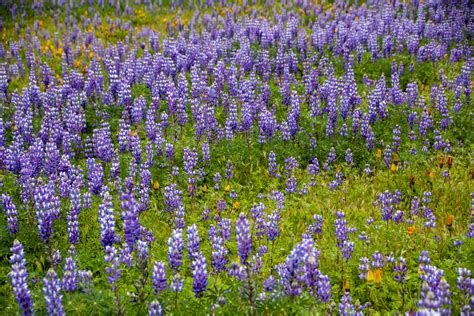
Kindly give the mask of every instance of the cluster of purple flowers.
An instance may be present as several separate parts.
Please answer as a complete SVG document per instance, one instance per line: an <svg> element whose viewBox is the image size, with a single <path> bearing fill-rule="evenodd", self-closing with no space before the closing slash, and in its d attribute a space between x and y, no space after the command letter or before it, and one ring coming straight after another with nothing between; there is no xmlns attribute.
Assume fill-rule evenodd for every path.
<svg viewBox="0 0 474 316"><path fill-rule="evenodd" d="M106 279L119 303L121 276L132 269L138 269L143 279L131 299L144 302L150 262L153 299L146 302L150 316L163 314L161 293L168 289L177 294L187 286L186 278L192 275L192 289L197 299L203 297L208 287L210 272L216 279L225 273L245 283L248 296L253 303L255 286L263 288L260 299L300 295L306 291L323 304L332 301L331 280L319 270L319 253L315 242L322 239L327 222L335 227L331 239L344 263L358 259L359 280L366 280L370 270L390 267L395 281L402 285L407 281L407 258L383 255L378 249L361 257L356 242L369 246L378 227L370 217L357 242L348 237L358 229L349 227L350 213L336 212L334 219L312 213L311 222L290 227L302 233L302 239L282 262L272 248L287 234L285 219L321 191L336 197L350 189L350 174L363 162L368 179L377 173L377 165L366 159L376 150L384 170L398 167L398 159L416 159L434 154L455 152L461 131L452 128L472 102L472 10L465 0L450 3L414 1L410 3L380 1L350 5L344 1L335 1L330 10L314 1L290 1L278 5L269 0L261 7L245 1L240 5L209 1L198 4L173 1L165 8L160 1L98 1L19 1L0 0L0 5L9 16L0 20L0 33L6 36L0 44L0 172L10 186L0 195L10 240L24 236L23 227L35 226L49 261L42 285L48 315L65 315L62 291L90 290L93 273L79 269L83 263L72 249L61 266L62 232L67 232L67 244L73 248L96 235L102 247ZM437 228L437 210L430 190L412 199L408 208L404 202L412 194L401 189L379 193L374 203L388 227L423 221L426 228ZM449 314L452 295L448 282L425 250L418 257L421 273L420 311ZM15 299L24 315L34 314L23 245L15 239L12 250L10 279ZM167 240L167 260L152 261L154 234L145 227L152 219L170 226L171 234ZM463 313L469 314L473 287L469 269L459 269L457 285L463 296ZM253 178L255 171L268 186L258 193L259 202L247 210L247 173ZM389 75L358 72L368 57L372 63L393 59ZM173 13L173 22L167 20L161 32L139 22L143 14L155 15ZM250 154L257 149L267 160L262 174L247 162L240 148L243 140ZM339 300L339 314L360 314L367 305L354 304L347 290ZM407 77L418 68L444 65L431 80ZM98 215L98 233L82 231L81 221L92 214ZM208 203L201 215L202 223L190 223L202 201ZM54 34L39 21L48 14L53 17ZM104 17L107 6L115 10L115 17ZM474 236L474 224L469 224L467 237ZM463 247L465 240L451 240L456 247ZM236 253L240 263L228 263ZM273 274L265 276L268 261ZM199 236L205 226L208 239ZM216 300L215 306L225 305L225 300ZM449 172L443 171L443 177L449 180ZM294 206L298 198L305 203ZM412 155L405 158L408 146Z"/></svg>

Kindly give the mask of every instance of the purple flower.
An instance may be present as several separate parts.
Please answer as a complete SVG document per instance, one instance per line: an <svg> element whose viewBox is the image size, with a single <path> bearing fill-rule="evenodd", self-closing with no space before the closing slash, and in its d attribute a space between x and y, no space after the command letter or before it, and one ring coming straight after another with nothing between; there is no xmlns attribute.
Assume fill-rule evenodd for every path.
<svg viewBox="0 0 474 316"><path fill-rule="evenodd" d="M111 284L113 293L117 288L117 283L121 276L121 271L119 267L119 257L115 246L106 246L104 250L105 255L104 256L104 261L106 265L105 272L107 276L107 283Z"/></svg>
<svg viewBox="0 0 474 316"><path fill-rule="evenodd" d="M64 308L62 302L62 297L60 283L56 273L53 269L49 269L46 275L46 278L43 279L44 286L43 289L43 294L46 302L47 310L48 315L65 315Z"/></svg>
<svg viewBox="0 0 474 316"><path fill-rule="evenodd" d="M240 213L239 217L236 222L235 225L236 237L238 249L238 254L240 258L240 264L246 264L252 248L252 245L250 229L250 223L244 213Z"/></svg>
<svg viewBox="0 0 474 316"><path fill-rule="evenodd" d="M298 183L296 177L293 177L293 176L287 179L286 186L285 191L289 194L295 193L297 190L297 185Z"/></svg>
<svg viewBox="0 0 474 316"><path fill-rule="evenodd" d="M417 304L421 311L429 313L431 312L445 314L450 314L450 308L446 305L451 305L450 295L451 296L449 284L447 282L444 278L444 271L433 266L429 265L425 265L420 268L423 272L420 276L422 283L420 295L420 299Z"/></svg>
<svg viewBox="0 0 474 316"><path fill-rule="evenodd" d="M359 260L360 263L358 267L359 273L359 279L364 280L368 279L367 278L367 274L369 270L369 259L366 257L361 257Z"/></svg>
<svg viewBox="0 0 474 316"><path fill-rule="evenodd" d="M400 283L404 283L406 278L407 273L406 260L404 257L400 257L398 263L394 265L393 270L395 276L394 277L395 281L399 282Z"/></svg>
<svg viewBox="0 0 474 316"><path fill-rule="evenodd" d="M343 242L347 240L348 238L347 233L347 222L345 218L345 214L343 213L335 214L340 216L336 219L334 223L335 229L335 234L337 242L337 247L342 247Z"/></svg>
<svg viewBox="0 0 474 316"><path fill-rule="evenodd" d="M67 217L68 225L68 229L67 227L68 233L68 242L71 244L78 244L79 242L79 223L78 219L79 213L79 209L77 209L73 207L74 208L71 208Z"/></svg>
<svg viewBox="0 0 474 316"><path fill-rule="evenodd" d="M138 205L135 200L134 196L130 194L124 194L121 196L122 204L123 213L122 211L123 224L123 228L125 237L125 240L131 249L137 240L138 240L140 232L139 231L140 224L138 216Z"/></svg>
<svg viewBox="0 0 474 316"><path fill-rule="evenodd" d="M200 240L197 225L195 224L193 225L188 227L187 230L188 256L190 259L194 259L194 258L198 253L199 255Z"/></svg>
<svg viewBox="0 0 474 316"><path fill-rule="evenodd" d="M187 146L184 150L183 161L183 168L186 173L188 176L188 183L189 185L188 190L191 196L193 196L196 190L195 184L196 182L196 169L198 162L198 154L196 150L197 149L190 150Z"/></svg>
<svg viewBox="0 0 474 316"><path fill-rule="evenodd" d="M177 274L173 277L170 288L173 292L177 293L182 291L184 286L184 279L179 275L181 274Z"/></svg>
<svg viewBox="0 0 474 316"><path fill-rule="evenodd" d="M182 259L184 247L184 243L182 235L182 229L175 229L172 233L171 237L169 238L167 243L168 247L168 253L169 267L174 271L178 271L182 264Z"/></svg>
<svg viewBox="0 0 474 316"><path fill-rule="evenodd" d="M354 250L354 243L349 241L345 240L342 245L341 249L343 258L347 260L349 260L352 256L352 254Z"/></svg>
<svg viewBox="0 0 474 316"><path fill-rule="evenodd" d="M154 295L156 295L160 292L165 290L167 287L167 283L165 266L163 262L159 262L155 261L152 272L152 286L154 291Z"/></svg>
<svg viewBox="0 0 474 316"><path fill-rule="evenodd" d="M161 316L162 314L162 309L161 305L158 300L154 300L149 304L148 309L148 316Z"/></svg>
<svg viewBox="0 0 474 316"><path fill-rule="evenodd" d="M211 235L211 226L209 230L209 239L211 243L212 248L211 257L211 263L214 274L225 270L228 262L227 255L228 255L228 251L224 244L224 240L221 236L217 235Z"/></svg>
<svg viewBox="0 0 474 316"><path fill-rule="evenodd" d="M263 289L267 292L272 292L275 286L275 280L273 276L271 275L263 281Z"/></svg>
<svg viewBox="0 0 474 316"><path fill-rule="evenodd" d="M429 252L425 250L424 250L422 251L421 251L420 255L418 259L418 260L420 264L421 265L425 264L429 264L431 261L429 254Z"/></svg>
<svg viewBox="0 0 474 316"><path fill-rule="evenodd" d="M11 266L11 270L9 274L11 280L11 284L13 289L13 293L16 301L19 305L22 315L33 315L33 304L30 291L28 287L28 275L26 267L26 263L23 246L18 240L15 240L11 249L12 255L9 260Z"/></svg>
<svg viewBox="0 0 474 316"><path fill-rule="evenodd" d="M228 161L226 165L225 174L228 181L234 177L234 167L230 160Z"/></svg>
<svg viewBox="0 0 474 316"><path fill-rule="evenodd" d="M64 273L62 281L62 286L63 290L68 291L75 291L77 288L77 269L76 265L72 256L68 257L66 260L64 268Z"/></svg>
<svg viewBox="0 0 474 316"><path fill-rule="evenodd" d="M207 265L205 257L201 253L197 253L192 262L193 289L196 297L201 297L203 292L206 290L208 281Z"/></svg>
<svg viewBox="0 0 474 316"><path fill-rule="evenodd" d="M384 264L383 260L383 256L379 251L375 251L372 255L372 258L371 267L376 269L381 268L379 269L383 268Z"/></svg>
<svg viewBox="0 0 474 316"><path fill-rule="evenodd" d="M323 223L324 221L322 216L317 214L315 215L313 215L313 222L306 230L306 232L315 235L322 234L323 228Z"/></svg>
<svg viewBox="0 0 474 316"><path fill-rule="evenodd" d="M266 224L267 232L267 237L269 241L275 241L278 236L279 236L280 232L279 226L279 222L281 218L280 212L278 210L274 210L271 214L267 216L267 226Z"/></svg>
<svg viewBox="0 0 474 316"><path fill-rule="evenodd" d="M99 214L98 219L100 226L100 241L102 246L104 247L112 245L116 240L117 238L115 234L115 218L112 200L112 197L107 190L103 195L103 202L99 206Z"/></svg>
<svg viewBox="0 0 474 316"><path fill-rule="evenodd" d="M9 233L12 235L16 234L18 231L18 219L17 217L18 215L15 204L14 204L12 199L9 195L5 194L2 194L1 198L4 211L7 217L7 221Z"/></svg>

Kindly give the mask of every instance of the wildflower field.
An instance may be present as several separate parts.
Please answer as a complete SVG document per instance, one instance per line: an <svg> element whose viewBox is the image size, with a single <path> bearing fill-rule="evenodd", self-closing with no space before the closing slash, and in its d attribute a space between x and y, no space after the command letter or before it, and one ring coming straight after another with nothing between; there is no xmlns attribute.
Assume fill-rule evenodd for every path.
<svg viewBox="0 0 474 316"><path fill-rule="evenodd" d="M358 0L215 1L109 0L0 0L0 315L474 315L474 121L472 96L474 59L474 6L470 0Z"/></svg>

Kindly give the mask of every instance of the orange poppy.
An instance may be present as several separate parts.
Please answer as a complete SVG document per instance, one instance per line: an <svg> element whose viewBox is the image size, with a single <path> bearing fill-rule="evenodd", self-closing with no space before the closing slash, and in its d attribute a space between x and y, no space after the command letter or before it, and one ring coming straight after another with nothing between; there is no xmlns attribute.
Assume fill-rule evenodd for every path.
<svg viewBox="0 0 474 316"><path fill-rule="evenodd" d="M381 283L382 279L383 272L382 269L377 269L375 270L374 279L376 284L377 284Z"/></svg>
<svg viewBox="0 0 474 316"><path fill-rule="evenodd" d="M378 148L377 150L377 154L376 155L377 159L381 159L382 155L382 149Z"/></svg>
<svg viewBox="0 0 474 316"><path fill-rule="evenodd" d="M447 218L447 225L450 229L452 227L454 220L454 216L451 214L449 214Z"/></svg>
<svg viewBox="0 0 474 316"><path fill-rule="evenodd" d="M445 156L441 156L439 159L439 167L442 168L443 168L443 167L445 163Z"/></svg>
<svg viewBox="0 0 474 316"><path fill-rule="evenodd" d="M448 167L451 168L453 163L453 158L454 157L450 156L448 158Z"/></svg>

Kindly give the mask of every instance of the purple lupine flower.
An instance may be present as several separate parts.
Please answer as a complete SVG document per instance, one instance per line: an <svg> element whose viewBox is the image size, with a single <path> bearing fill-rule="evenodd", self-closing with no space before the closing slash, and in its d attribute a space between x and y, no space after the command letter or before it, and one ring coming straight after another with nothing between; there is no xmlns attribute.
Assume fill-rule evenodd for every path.
<svg viewBox="0 0 474 316"><path fill-rule="evenodd" d="M46 242L50 238L53 232L52 223L54 219L58 219L60 214L60 202L59 198L54 193L54 184L51 180L49 183L44 185L39 183L35 189L34 194L34 198L36 209L36 214L37 224L39 229L41 241Z"/></svg>
<svg viewBox="0 0 474 316"><path fill-rule="evenodd" d="M79 209L72 207L69 211L67 218L68 223L67 224L68 238L68 242L71 244L78 244L79 242L79 223L78 219L79 213Z"/></svg>
<svg viewBox="0 0 474 316"><path fill-rule="evenodd" d="M138 240L136 244L136 250L138 265L139 269L144 270L148 269L147 268L149 255L149 243L148 241Z"/></svg>
<svg viewBox="0 0 474 316"><path fill-rule="evenodd" d="M99 214L98 219L100 226L100 241L102 246L104 247L112 245L116 240L117 238L115 234L115 219L112 198L108 191L104 191L102 204L99 205Z"/></svg>
<svg viewBox="0 0 474 316"><path fill-rule="evenodd" d="M123 227L125 238L125 240L131 249L137 240L138 240L140 232L139 231L140 224L138 216L138 205L135 200L134 196L130 194L122 194L121 199L122 200L121 205L123 210L122 214L123 222Z"/></svg>
<svg viewBox="0 0 474 316"><path fill-rule="evenodd" d="M472 309L471 304L472 306L472 298L474 294L474 280L471 276L470 270L463 268L458 268L458 272L457 285L459 289L462 293L463 301L464 304L461 309L465 315L469 315Z"/></svg>
<svg viewBox="0 0 474 316"><path fill-rule="evenodd" d="M429 254L429 252L425 250L424 250L420 252L420 257L419 255L418 262L421 264L419 265L430 264L431 260Z"/></svg>
<svg viewBox="0 0 474 316"><path fill-rule="evenodd" d="M353 157L352 152L350 148L348 148L345 153L345 160L348 165L351 166L353 162Z"/></svg>
<svg viewBox="0 0 474 316"><path fill-rule="evenodd" d="M420 299L417 304L421 312L430 313L450 314L450 310L448 306L451 305L450 295L451 296L449 285L444 278L444 271L434 266L429 265L425 265L419 268L425 273L420 274L420 277L422 284L420 295Z"/></svg>
<svg viewBox="0 0 474 316"><path fill-rule="evenodd" d="M388 144L385 149L383 157L384 161L386 167L389 168L391 167L392 155L392 150L390 146Z"/></svg>
<svg viewBox="0 0 474 316"><path fill-rule="evenodd" d="M154 299L148 306L148 316L161 316L162 314L162 309L161 305L158 300Z"/></svg>
<svg viewBox="0 0 474 316"><path fill-rule="evenodd" d="M220 199L219 201L218 199L217 206L217 211L220 212L224 211L226 208L226 201L222 199Z"/></svg>
<svg viewBox="0 0 474 316"><path fill-rule="evenodd" d="M274 210L272 213L267 216L267 226L266 224L267 232L267 239L272 242L276 240L280 233L279 224L279 222L281 218L280 212L278 210Z"/></svg>
<svg viewBox="0 0 474 316"><path fill-rule="evenodd" d="M167 287L167 283L165 266L163 262L159 261L159 262L155 261L152 272L152 286L154 291L154 295L156 295L160 292L165 290Z"/></svg>
<svg viewBox="0 0 474 316"><path fill-rule="evenodd" d="M344 241L348 240L347 231L347 222L345 218L345 213L341 212L337 212L336 214L337 218L334 223L335 229L335 234L337 242L337 246L341 248L343 244Z"/></svg>
<svg viewBox="0 0 474 316"><path fill-rule="evenodd" d="M96 162L94 158L89 158L86 160L87 172L87 176L89 183L89 187L92 194L97 195L101 192L102 187L103 183L103 177L104 175L102 165L97 163Z"/></svg>
<svg viewBox="0 0 474 316"><path fill-rule="evenodd" d="M205 257L199 252L194 257L192 264L193 287L193 291L196 297L201 297L203 292L206 290L208 281L207 265Z"/></svg>
<svg viewBox="0 0 474 316"><path fill-rule="evenodd" d="M184 286L184 280L180 275L178 272L173 278L170 286L171 290L175 293L177 293L182 291Z"/></svg>
<svg viewBox="0 0 474 316"><path fill-rule="evenodd" d="M272 292L275 286L275 278L271 275L263 281L263 289L267 292Z"/></svg>
<svg viewBox="0 0 474 316"><path fill-rule="evenodd" d="M87 192L83 194L83 207L84 209L88 209L92 207L92 196L90 192Z"/></svg>
<svg viewBox="0 0 474 316"><path fill-rule="evenodd" d="M319 274L316 284L317 290L317 296L321 302L326 303L330 300L332 296L331 293L331 285L329 277L320 273Z"/></svg>
<svg viewBox="0 0 474 316"><path fill-rule="evenodd" d="M61 291L60 282L55 271L52 268L47 271L46 278L43 279L44 286L43 289L43 293L46 303L47 313L50 315L65 315L64 309L62 301L62 296Z"/></svg>
<svg viewBox="0 0 474 316"><path fill-rule="evenodd" d="M238 248L238 254L240 258L240 264L247 264L247 260L250 254L252 247L250 227L250 223L244 213L240 213L239 217L235 224L236 237Z"/></svg>
<svg viewBox="0 0 474 316"><path fill-rule="evenodd" d="M217 273L226 269L226 265L228 262L227 257L228 251L224 244L224 238L218 235L216 230L214 234L212 228L216 229L212 224L209 229L209 240L211 243L212 250L211 255L211 263L214 273Z"/></svg>
<svg viewBox="0 0 474 316"><path fill-rule="evenodd" d="M7 221L9 233L12 235L16 234L18 231L19 226L18 223L18 219L17 217L18 215L16 207L12 199L9 195L5 194L2 194L1 198L4 211L7 217Z"/></svg>
<svg viewBox="0 0 474 316"><path fill-rule="evenodd" d="M187 231L188 256L192 261L196 255L199 254L200 240L198 229L196 224L192 224L194 225L187 227Z"/></svg>
<svg viewBox="0 0 474 316"><path fill-rule="evenodd" d="M376 269L383 268L384 264L383 260L383 256L379 251L375 251L372 255L372 258L371 267Z"/></svg>
<svg viewBox="0 0 474 316"><path fill-rule="evenodd" d="M201 146L202 150L202 161L203 163L207 163L209 162L211 158L210 153L210 147L208 142L203 142Z"/></svg>
<svg viewBox="0 0 474 316"><path fill-rule="evenodd" d="M369 238L366 233L367 232L363 231L359 234L358 238L359 240L364 241L365 241L366 244L369 244Z"/></svg>
<svg viewBox="0 0 474 316"><path fill-rule="evenodd" d="M166 159L169 161L173 160L175 154L174 151L174 145L170 143L166 143L165 146Z"/></svg>
<svg viewBox="0 0 474 316"><path fill-rule="evenodd" d="M106 265L105 272L107 276L107 281L111 286L114 293L117 288L117 283L121 276L121 270L119 266L119 258L116 247L112 245L113 246L106 246L104 250L105 255L104 256L104 261Z"/></svg>
<svg viewBox="0 0 474 316"><path fill-rule="evenodd" d="M77 269L76 264L72 256L66 258L64 269L64 273L63 278L61 283L62 285L62 289L66 291L75 291L77 288Z"/></svg>
<svg viewBox="0 0 474 316"><path fill-rule="evenodd" d="M284 290L287 295L299 295L307 285L312 291L316 286L321 273L318 269L319 253L314 246L314 241L310 238L304 238L303 241L296 245L283 263L277 266L276 269L280 279L279 282L283 287Z"/></svg>
<svg viewBox="0 0 474 316"><path fill-rule="evenodd" d="M33 315L33 304L30 291L28 287L28 275L26 267L26 262L24 254L24 249L22 244L17 240L15 240L11 249L12 255L9 260L11 266L11 270L9 276L11 279L11 284L13 289L13 293L16 301L19 305L22 315Z"/></svg>
<svg viewBox="0 0 474 316"><path fill-rule="evenodd" d="M352 254L354 250L354 242L352 242L345 240L342 244L341 249L343 258L347 260L349 260L352 256Z"/></svg>
<svg viewBox="0 0 474 316"><path fill-rule="evenodd" d="M209 208L207 206L201 214L201 221L206 221L210 220L210 215L211 209Z"/></svg>
<svg viewBox="0 0 474 316"><path fill-rule="evenodd" d="M109 123L103 122L101 126L93 131L93 136L94 150L96 157L105 162L110 162L114 153L113 148L113 144L111 138L110 127Z"/></svg>
<svg viewBox="0 0 474 316"><path fill-rule="evenodd" d="M229 269L228 274L230 276L234 277L238 280L240 281L244 281L247 280L248 274L246 268L245 270L245 266L237 263L232 263Z"/></svg>
<svg viewBox="0 0 474 316"><path fill-rule="evenodd" d="M367 278L367 274L369 270L369 259L366 257L361 257L359 260L360 263L358 267L359 273L359 279L364 280L368 279Z"/></svg>
<svg viewBox="0 0 474 316"><path fill-rule="evenodd" d="M183 161L183 168L186 173L188 176L188 185L189 183L188 190L191 197L195 194L196 188L195 184L196 182L196 172L195 168L197 167L198 161L198 154L196 150L197 149L190 150L187 146L184 150Z"/></svg>
<svg viewBox="0 0 474 316"><path fill-rule="evenodd" d="M346 291L345 291L343 296L341 298L339 305L339 315L355 315L355 307L352 302L352 299L350 295L350 292Z"/></svg>
<svg viewBox="0 0 474 316"><path fill-rule="evenodd" d="M285 206L285 195L281 192L274 190L271 194L271 199L275 201L276 203L276 208L279 210L283 210Z"/></svg>
<svg viewBox="0 0 474 316"><path fill-rule="evenodd" d="M177 210L182 203L182 191L178 189L178 188L177 184L173 183L164 188L164 199L165 209L167 212L171 212Z"/></svg>
<svg viewBox="0 0 474 316"><path fill-rule="evenodd" d="M226 218L222 218L218 223L219 227L220 227L220 231L219 231L224 241L229 241L231 237L231 230L232 222L231 220Z"/></svg>
<svg viewBox="0 0 474 316"><path fill-rule="evenodd" d="M177 228L173 230L172 234L167 243L168 247L168 253L169 265L170 269L174 271L178 271L182 264L182 260L184 245L182 234L182 229Z"/></svg>
<svg viewBox="0 0 474 316"><path fill-rule="evenodd" d="M291 105L289 110L287 114L287 118L291 137L293 140L295 136L298 131L298 127L300 116L300 105L301 101L297 92L292 90L291 95Z"/></svg>
<svg viewBox="0 0 474 316"><path fill-rule="evenodd" d="M395 273L394 280L400 283L404 283L406 278L407 273L406 260L404 257L400 257L398 263L394 265L393 269L394 275Z"/></svg>
<svg viewBox="0 0 474 316"><path fill-rule="evenodd" d="M185 219L184 221L185 214L185 210L184 205L181 204L175 212L174 217L174 221L176 229L177 228L183 229L185 226Z"/></svg>
<svg viewBox="0 0 474 316"><path fill-rule="evenodd" d="M226 164L225 174L226 176L227 181L228 181L234 177L234 167L231 161L228 161Z"/></svg>
<svg viewBox="0 0 474 316"><path fill-rule="evenodd" d="M221 181L221 177L220 173L215 173L213 179L214 183L215 183L213 187L217 192L220 188L219 185Z"/></svg>
<svg viewBox="0 0 474 316"><path fill-rule="evenodd" d="M91 288L92 284L91 285L92 272L89 270L79 270L77 274L79 281L78 283L83 290L84 293L87 293L90 288Z"/></svg>
<svg viewBox="0 0 474 316"><path fill-rule="evenodd" d="M403 211L399 210L397 210L393 216L393 218L392 218L394 222L398 224L399 223L404 222L404 218L405 214Z"/></svg>
<svg viewBox="0 0 474 316"><path fill-rule="evenodd" d="M297 187L298 183L296 177L293 176L287 179L285 191L289 194L295 193L297 191Z"/></svg>
<svg viewBox="0 0 474 316"><path fill-rule="evenodd" d="M321 215L315 214L317 215L313 215L313 223L306 229L306 233L315 235L322 234L323 224L323 218Z"/></svg>

